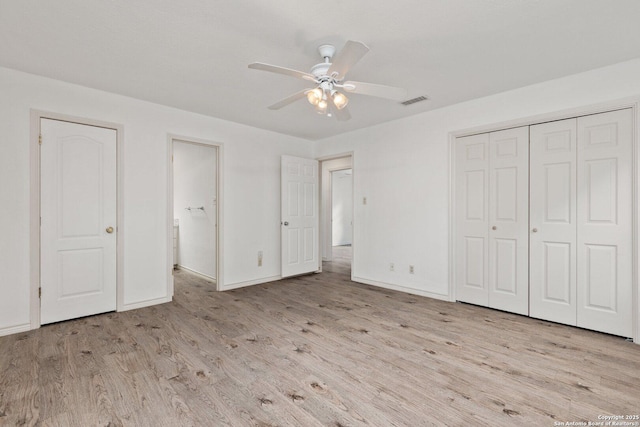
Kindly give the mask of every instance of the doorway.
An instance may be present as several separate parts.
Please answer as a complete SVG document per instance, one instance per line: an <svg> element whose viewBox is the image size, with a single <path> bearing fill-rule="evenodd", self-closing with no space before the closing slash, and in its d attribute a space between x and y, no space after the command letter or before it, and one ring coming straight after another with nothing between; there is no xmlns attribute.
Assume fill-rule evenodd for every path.
<svg viewBox="0 0 640 427"><path fill-rule="evenodd" d="M331 217L332 252L331 256L332 260L350 263L352 254L353 202L353 190L352 169L345 169L331 172Z"/></svg>
<svg viewBox="0 0 640 427"><path fill-rule="evenodd" d="M216 284L216 288L220 289L219 249L220 175L220 147L210 142L176 137L170 138L172 166L171 181L171 199L170 268L184 270L202 277L208 281Z"/></svg>
<svg viewBox="0 0 640 427"><path fill-rule="evenodd" d="M351 275L355 242L353 228L354 204L353 182L354 174L352 153L321 160L321 178L322 182L321 209L322 261L332 270L338 269Z"/></svg>

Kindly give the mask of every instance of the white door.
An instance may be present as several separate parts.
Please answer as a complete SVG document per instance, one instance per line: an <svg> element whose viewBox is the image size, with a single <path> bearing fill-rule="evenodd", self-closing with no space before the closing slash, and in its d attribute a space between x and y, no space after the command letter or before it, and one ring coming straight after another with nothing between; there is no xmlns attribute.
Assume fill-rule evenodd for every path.
<svg viewBox="0 0 640 427"><path fill-rule="evenodd" d="M115 310L116 306L116 130L54 120L41 119L41 130L41 323L45 324Z"/></svg>
<svg viewBox="0 0 640 427"><path fill-rule="evenodd" d="M529 190L528 186L529 138L528 126L490 133L489 145L489 223L488 253L489 307L525 315L529 312L528 264L529 260L528 221Z"/></svg>
<svg viewBox="0 0 640 427"><path fill-rule="evenodd" d="M632 336L632 144L633 115L632 110L628 109L578 118L577 186L577 326L628 337Z"/></svg>
<svg viewBox="0 0 640 427"><path fill-rule="evenodd" d="M456 300L485 306L489 304L488 282L488 202L489 162L489 133L457 138L456 143L456 257Z"/></svg>
<svg viewBox="0 0 640 427"><path fill-rule="evenodd" d="M300 158L291 156L282 156L281 163L281 240L282 252L281 256L282 272L282 278L312 272L319 270L319 218L318 187L319 177L317 160Z"/></svg>
<svg viewBox="0 0 640 427"><path fill-rule="evenodd" d="M576 120L571 119L530 126L530 308L530 316L572 325L576 325Z"/></svg>

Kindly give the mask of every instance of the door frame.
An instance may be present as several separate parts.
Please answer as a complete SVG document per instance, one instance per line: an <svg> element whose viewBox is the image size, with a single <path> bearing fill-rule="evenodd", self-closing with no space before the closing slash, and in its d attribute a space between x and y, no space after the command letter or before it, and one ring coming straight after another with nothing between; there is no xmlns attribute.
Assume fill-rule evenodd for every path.
<svg viewBox="0 0 640 427"><path fill-rule="evenodd" d="M356 240L355 225L356 221L355 214L355 155L353 151L334 155L326 156L317 158L319 165L320 185L319 192L320 206L319 255L319 271L322 271L322 261L331 261L333 258L331 253L326 257L322 257L327 241L331 241L331 234L332 230L331 217L327 215L330 211L332 206L332 177L331 173L337 171L351 169L352 173L352 240L351 278L353 279L353 267L355 259L356 248ZM351 158L351 167L346 167L342 166L326 169L329 175L328 184L328 200L324 199L323 195L325 188L323 188L323 166L324 162L340 159Z"/></svg>
<svg viewBox="0 0 640 427"><path fill-rule="evenodd" d="M626 98L557 111L501 122L453 131L449 133L448 149L449 159L449 246L448 268L449 274L448 288L450 301L456 301L455 288L456 279L454 262L456 254L455 240L456 236L455 223L455 172L455 148L456 138L478 134L566 119L624 109L632 109L633 118L632 141L632 267L633 319L633 339L635 343L640 344L640 288L638 266L639 268L640 242L639 230L640 224L640 156L639 137L640 115L640 96Z"/></svg>
<svg viewBox="0 0 640 427"><path fill-rule="evenodd" d="M122 167L124 152L123 146L124 138L124 128L121 124L34 109L30 109L30 116L30 225L29 250L30 278L30 328L35 329L41 326L39 289L41 280L41 254L40 235L41 197L40 174L41 170L40 137L40 125L42 119L48 119L68 122L83 125L111 129L116 131L116 256L116 311L123 311L124 303L124 273L123 269L124 261L124 172Z"/></svg>
<svg viewBox="0 0 640 427"><path fill-rule="evenodd" d="M174 197L173 180L174 176L173 157L174 141L204 146L211 147L216 149L216 220L217 224L216 231L216 271L215 290L220 291L224 289L223 260L222 247L223 249L223 232L224 228L223 207L223 144L215 141L173 134L167 134L167 140L168 154L167 159L168 177L167 186L168 190L167 201L167 273L168 281L167 286L168 294L172 298L174 294L173 257L173 235L174 213Z"/></svg>

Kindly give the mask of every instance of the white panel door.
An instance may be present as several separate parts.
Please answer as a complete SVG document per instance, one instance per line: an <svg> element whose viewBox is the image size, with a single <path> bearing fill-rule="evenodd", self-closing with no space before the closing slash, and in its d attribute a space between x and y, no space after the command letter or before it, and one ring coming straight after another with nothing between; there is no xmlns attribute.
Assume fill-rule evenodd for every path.
<svg viewBox="0 0 640 427"><path fill-rule="evenodd" d="M530 302L530 316L572 325L576 325L576 130L576 119L571 119L530 126Z"/></svg>
<svg viewBox="0 0 640 427"><path fill-rule="evenodd" d="M316 160L300 158L291 156L282 156L281 163L281 215L282 277L285 277L319 271L319 220L318 185L319 181L318 164Z"/></svg>
<svg viewBox="0 0 640 427"><path fill-rule="evenodd" d="M632 125L632 110L628 109L578 118L577 209L577 326L628 337L632 336Z"/></svg>
<svg viewBox="0 0 640 427"><path fill-rule="evenodd" d="M115 310L116 306L116 130L54 120L41 119L41 291L41 323L45 324Z"/></svg>
<svg viewBox="0 0 640 427"><path fill-rule="evenodd" d="M525 315L529 312L528 264L529 260L528 222L529 218L529 127L520 127L491 133L489 144L489 223L488 253L489 307Z"/></svg>
<svg viewBox="0 0 640 427"><path fill-rule="evenodd" d="M489 134L485 133L456 139L456 232L455 255L456 299L463 302L487 306L489 302L488 281L488 204L489 164Z"/></svg>

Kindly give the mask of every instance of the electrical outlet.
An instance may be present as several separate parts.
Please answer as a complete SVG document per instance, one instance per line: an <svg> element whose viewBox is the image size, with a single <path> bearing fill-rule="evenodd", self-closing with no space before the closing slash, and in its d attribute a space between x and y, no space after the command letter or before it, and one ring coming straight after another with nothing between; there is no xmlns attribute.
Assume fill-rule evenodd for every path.
<svg viewBox="0 0 640 427"><path fill-rule="evenodd" d="M389 270L393 272L394 270L395 272L395 266L393 262L389 264Z"/></svg>
<svg viewBox="0 0 640 427"><path fill-rule="evenodd" d="M410 274L414 274L414 267L413 265L409 265L409 272Z"/></svg>
<svg viewBox="0 0 640 427"><path fill-rule="evenodd" d="M258 259L258 264L257 262L258 267L261 267L263 263L263 253L262 251L258 251L257 257Z"/></svg>

